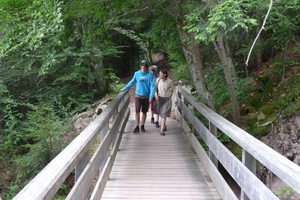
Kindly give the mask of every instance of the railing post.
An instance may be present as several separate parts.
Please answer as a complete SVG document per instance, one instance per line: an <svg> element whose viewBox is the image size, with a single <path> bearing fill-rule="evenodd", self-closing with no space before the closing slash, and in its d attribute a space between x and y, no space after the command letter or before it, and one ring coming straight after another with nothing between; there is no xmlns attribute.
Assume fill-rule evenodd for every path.
<svg viewBox="0 0 300 200"><path fill-rule="evenodd" d="M79 162L76 166L75 169L75 182L76 182L83 171L87 165L89 161L89 151L86 152L86 153Z"/></svg>
<svg viewBox="0 0 300 200"><path fill-rule="evenodd" d="M242 153L242 162L252 173L256 175L256 159L250 154L245 150L243 148ZM248 196L242 191L244 190L241 190L241 198L239 199L244 200L250 200Z"/></svg>
<svg viewBox="0 0 300 200"><path fill-rule="evenodd" d="M209 150L209 157L216 167L218 170L218 160L211 150ZM209 122L209 129L212 134L217 138L217 128L213 123Z"/></svg>
<svg viewBox="0 0 300 200"><path fill-rule="evenodd" d="M182 115L182 103L181 105L182 101L182 97L180 92L178 90L176 94L178 95L176 97L178 102L177 109Z"/></svg>
<svg viewBox="0 0 300 200"><path fill-rule="evenodd" d="M101 132L101 137L100 141L102 141L102 140L106 135L109 129L109 120L103 127L102 131Z"/></svg>

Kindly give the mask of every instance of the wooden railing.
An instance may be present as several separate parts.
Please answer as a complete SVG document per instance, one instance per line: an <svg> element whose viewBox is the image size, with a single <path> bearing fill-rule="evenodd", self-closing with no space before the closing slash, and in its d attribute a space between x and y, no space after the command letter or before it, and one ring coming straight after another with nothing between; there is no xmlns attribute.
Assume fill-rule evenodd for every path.
<svg viewBox="0 0 300 200"><path fill-rule="evenodd" d="M17 200L50 200L57 192L68 176L74 171L75 171L76 182L66 199L78 199L83 200L88 198L99 200L109 176L120 142L120 141L130 113L128 108L129 100L128 92L123 92L118 94L102 113L93 121L58 155L33 179L12 199ZM96 181L96 185L92 185L94 181Z"/></svg>
<svg viewBox="0 0 300 200"><path fill-rule="evenodd" d="M178 106L176 112L177 117L182 127L187 134L194 148L203 164L206 168L209 175L223 199L234 199L233 193L228 191L228 187L224 179L217 169L220 162L222 165L241 188L241 195L240 199L267 200L278 199L278 197L263 183L256 177L256 161L261 163L289 186L300 194L300 166L294 163L272 149L240 128L236 126L216 113L200 102L197 102L195 98L185 90L177 86L177 94ZM216 137L217 131L221 131L242 148L242 161L236 158ZM197 136L200 136L209 148L209 153L207 154L197 140ZM200 113L205 120L205 123L201 122L195 115L195 112Z"/></svg>
<svg viewBox="0 0 300 200"><path fill-rule="evenodd" d="M241 199L265 200L278 199L276 195L265 186L256 176L256 161L258 161L300 194L300 167L264 144L246 132L220 116L200 102L197 102L195 98L183 89L177 86L177 92L178 106L176 110L176 114L183 129L186 133L190 141L201 161L205 167L207 172L223 199L231 200L238 199L226 182L218 170L218 162L222 165L241 188ZM128 108L129 100L128 92L123 92L118 94L103 112L83 131L33 179L12 199L17 200L46 200L51 199L55 195L69 175L75 171L76 182L68 195L66 199L100 199L108 178L130 113ZM235 157L216 137L217 131L220 131L225 134L241 147L243 152L242 161ZM209 148L209 153L207 154L198 141L197 136L201 136L203 140ZM199 112L206 121L202 122L195 116L195 112Z"/></svg>

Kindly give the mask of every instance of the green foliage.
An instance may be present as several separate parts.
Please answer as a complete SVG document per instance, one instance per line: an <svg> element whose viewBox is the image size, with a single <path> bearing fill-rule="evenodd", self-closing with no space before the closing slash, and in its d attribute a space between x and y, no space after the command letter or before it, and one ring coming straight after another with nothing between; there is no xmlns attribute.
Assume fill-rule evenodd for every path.
<svg viewBox="0 0 300 200"><path fill-rule="evenodd" d="M147 50L146 45L142 39L132 30L126 30L120 27L113 27L112 29L116 31L121 34L125 35L129 38L136 42L140 48L146 52Z"/></svg>
<svg viewBox="0 0 300 200"><path fill-rule="evenodd" d="M21 157L17 157L15 161L20 167L15 183L22 183L23 181L33 177L61 151L64 146L64 141L62 135L66 130L67 128L57 114L52 105L42 103L37 106L31 106L32 110L27 113L27 118L26 122L22 123L23 139L26 143L22 145L23 149L28 152Z"/></svg>
<svg viewBox="0 0 300 200"><path fill-rule="evenodd" d="M188 67L186 64L186 60L184 56L182 48L180 39L178 36L178 31L176 27L175 21L163 12L159 10L159 11L155 12L155 16L152 21L151 26L147 32L143 34L144 38L151 41L151 45L153 49L154 53L157 52L163 52L167 54L168 61L168 65L172 68L172 77L173 81L179 80L181 79L185 80L187 84L192 84Z"/></svg>
<svg viewBox="0 0 300 200"><path fill-rule="evenodd" d="M1 116L5 115L4 114L3 111L5 108L5 103L8 101L9 95L7 88L4 84L2 80L0 80L0 98L1 96L0 100L0 125L2 121L2 117Z"/></svg>
<svg viewBox="0 0 300 200"><path fill-rule="evenodd" d="M260 109L261 112L266 115L269 116L273 113L275 112L273 105L266 105Z"/></svg>
<svg viewBox="0 0 300 200"><path fill-rule="evenodd" d="M249 104L257 109L260 108L266 104L269 99L265 99L266 95L264 95L264 93L258 91L254 91L253 94L252 92L249 98Z"/></svg>
<svg viewBox="0 0 300 200"><path fill-rule="evenodd" d="M207 84L213 96L213 98L217 107L220 107L229 101L229 93L227 88L227 84L225 79L223 69L221 65L217 65L219 66L209 69L209 74L207 77ZM254 80L252 77L244 78L238 78L238 74L239 73L234 70L235 74L233 74L236 94L237 94L237 98L240 103L249 103L249 99L250 100L248 95L256 89L256 86L253 85Z"/></svg>
<svg viewBox="0 0 300 200"><path fill-rule="evenodd" d="M225 35L230 39L237 39L238 37L237 32L244 31L248 31L253 27L257 26L257 20L247 15L248 9L249 0L238 1L234 0L227 0L213 6L210 5L211 10L207 11L200 7L196 8L192 13L186 16L186 18L189 23L185 28L190 32L196 32L195 39L200 42L205 42L207 45L209 41L215 41L220 30L224 31ZM207 13L209 12L208 16L206 19Z"/></svg>
<svg viewBox="0 0 300 200"><path fill-rule="evenodd" d="M246 15L245 8L250 1L246 0L242 1L231 0L227 0L218 5L213 9L211 11L208 17L209 25L206 29L207 31L210 35L210 40L214 41L217 36L219 30L224 30L224 32L228 38L233 38L236 36L234 33L242 30L247 32L250 29L255 26L257 26L257 21L254 19Z"/></svg>
<svg viewBox="0 0 300 200"><path fill-rule="evenodd" d="M237 144L232 141L231 141L229 145L228 143L228 147L233 154L240 160L242 160L242 148Z"/></svg>
<svg viewBox="0 0 300 200"><path fill-rule="evenodd" d="M290 69L291 67L299 65L299 62L294 59L291 55L286 55L283 57L279 57L273 60L275 61L271 62L273 63L273 67L268 70L272 75L276 77L280 77L284 78L286 71Z"/></svg>
<svg viewBox="0 0 300 200"><path fill-rule="evenodd" d="M256 124L258 120L256 115L248 117L245 119L245 121L248 126L252 126Z"/></svg>
<svg viewBox="0 0 300 200"><path fill-rule="evenodd" d="M290 1L288 0L282 0L280 1L274 1L272 11L268 20L268 22L265 27L266 31L265 38L265 45L277 50L281 50L285 49L288 45L293 43L297 41L298 39L297 33L299 32L300 8L300 2L295 0Z"/></svg>
<svg viewBox="0 0 300 200"><path fill-rule="evenodd" d="M277 89L275 93L274 94L274 102L285 111L285 114L288 115L292 114L300 109L300 101L298 97L298 96L300 92L299 86L300 84L299 78L296 76L292 76L288 81L288 82L283 83L281 87Z"/></svg>
<svg viewBox="0 0 300 200"><path fill-rule="evenodd" d="M32 53L38 56L42 56L45 62L42 62L41 73L44 73L52 64L56 62L53 56L53 48L60 44L59 36L61 31L63 30L62 19L61 6L59 1L40 1L36 0L32 2L28 1L28 2L23 1L22 5L19 7L13 7L13 4L6 4L4 9L0 13L0 18L2 19L6 18L6 23L2 24L1 30L5 30L2 38L0 41L0 58L9 61L9 56L18 55L18 59L14 61L14 66L24 66L28 71L34 63L34 59L30 58ZM46 43L53 45L43 52L40 51L44 44L43 41L51 41L51 43ZM0 2L0 5L4 2Z"/></svg>
<svg viewBox="0 0 300 200"><path fill-rule="evenodd" d="M226 144L231 141L230 139L226 134L222 133L218 133L217 136L218 139L221 143Z"/></svg>
<svg viewBox="0 0 300 200"><path fill-rule="evenodd" d="M120 78L116 76L113 72L110 72L109 75L109 86L113 96L119 93L120 89L121 89L126 85L120 82Z"/></svg>
<svg viewBox="0 0 300 200"><path fill-rule="evenodd" d="M214 68L215 69L210 69L211 71L210 75L207 78L207 83L208 87L212 94L215 102L213 103L217 106L215 107L219 107L229 100L229 93L227 87L226 81L224 75L223 69L222 68L220 64L219 66Z"/></svg>
<svg viewBox="0 0 300 200"><path fill-rule="evenodd" d="M293 196L297 193L292 187L288 186L285 186L279 190L279 194L276 195L279 197L280 197L280 199L284 200L288 200L293 199Z"/></svg>
<svg viewBox="0 0 300 200"><path fill-rule="evenodd" d="M19 151L17 147L23 140L23 134L21 130L20 126L19 126L23 118L23 116L18 110L20 104L13 100L13 99L7 98L5 104L4 103L3 117L5 124L3 134L3 141L4 145L3 148L10 154L14 155L15 153Z"/></svg>
<svg viewBox="0 0 300 200"><path fill-rule="evenodd" d="M197 137L196 137L198 141L201 145L203 149L204 149L207 154L208 154L209 150L209 148L202 138L202 137L198 135Z"/></svg>
<svg viewBox="0 0 300 200"><path fill-rule="evenodd" d="M249 103L249 97L248 95L256 89L257 89L255 85L254 87L254 78L252 77L247 77L245 78L240 78L235 82L236 92L237 98L240 103Z"/></svg>

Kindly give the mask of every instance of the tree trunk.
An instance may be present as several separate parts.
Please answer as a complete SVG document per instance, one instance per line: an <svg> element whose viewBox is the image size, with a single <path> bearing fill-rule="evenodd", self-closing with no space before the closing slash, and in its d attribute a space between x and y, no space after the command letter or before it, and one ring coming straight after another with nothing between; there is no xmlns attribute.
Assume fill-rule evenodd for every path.
<svg viewBox="0 0 300 200"><path fill-rule="evenodd" d="M174 19L177 25L179 35L182 47L188 67L188 69L191 75L196 91L200 96L205 104L215 111L215 107L214 105L212 96L207 89L206 85L205 74L204 74L202 58L199 45L195 41L194 33L188 33L184 28L184 15L190 12L188 9L183 12L182 6L188 5L193 2L190 0L186 0L184 1L173 1L172 6L169 6L167 10L166 7L160 6L163 11Z"/></svg>
<svg viewBox="0 0 300 200"><path fill-rule="evenodd" d="M97 64L92 64L92 66L94 71L94 75L95 75L100 93L105 93L107 89L106 84L107 84L105 79L103 78L104 76L104 72L103 68L104 68L102 60Z"/></svg>
<svg viewBox="0 0 300 200"><path fill-rule="evenodd" d="M185 31L183 30L182 25L179 21L177 24L179 28L179 34L183 50L187 63L189 71L193 80L193 81L196 91L200 96L205 104L211 108L212 110L216 110L214 105L212 96L207 89L204 72L202 58L199 45L196 42L193 33L189 34Z"/></svg>
<svg viewBox="0 0 300 200"><path fill-rule="evenodd" d="M240 127L241 126L241 122L239 108L234 87L233 79L232 78L231 71L230 67L233 66L233 62L230 56L230 51L228 43L222 31L218 31L218 40L217 44L218 48L218 53L223 66L224 72L225 77L228 89L230 95L230 99L232 107L232 112L233 120L234 124Z"/></svg>

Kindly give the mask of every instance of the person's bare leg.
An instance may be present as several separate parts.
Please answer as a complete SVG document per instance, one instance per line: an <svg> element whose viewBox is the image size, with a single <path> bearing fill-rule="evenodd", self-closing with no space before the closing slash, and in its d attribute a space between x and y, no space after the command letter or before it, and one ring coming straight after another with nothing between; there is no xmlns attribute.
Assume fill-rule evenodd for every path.
<svg viewBox="0 0 300 200"><path fill-rule="evenodd" d="M136 126L134 130L133 129L133 133L139 133L140 131L139 125L140 123L140 113L138 112L136 112L135 117L136 122Z"/></svg>
<svg viewBox="0 0 300 200"><path fill-rule="evenodd" d="M144 126L146 119L147 113L142 113L142 117L141 126L141 131L144 132L145 132L145 126Z"/></svg>
<svg viewBox="0 0 300 200"><path fill-rule="evenodd" d="M166 124L166 117L162 117L161 120L161 128L160 133L161 135L165 135L164 131Z"/></svg>
<svg viewBox="0 0 300 200"><path fill-rule="evenodd" d="M143 113L142 116L142 121L141 125L144 125L146 120L147 114L148 113Z"/></svg>
<svg viewBox="0 0 300 200"><path fill-rule="evenodd" d="M154 118L155 120L154 116L154 113L155 112L151 111L151 124L155 124Z"/></svg>
<svg viewBox="0 0 300 200"><path fill-rule="evenodd" d="M136 126L139 126L140 122L140 113L138 112L136 112L136 117L135 115L136 119Z"/></svg>
<svg viewBox="0 0 300 200"><path fill-rule="evenodd" d="M160 115L156 114L156 121L159 121L159 116Z"/></svg>
<svg viewBox="0 0 300 200"><path fill-rule="evenodd" d="M156 118L155 123L156 128L159 128L160 127L158 121L159 123L159 114L156 114Z"/></svg>

